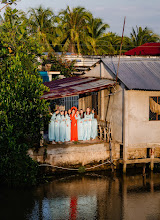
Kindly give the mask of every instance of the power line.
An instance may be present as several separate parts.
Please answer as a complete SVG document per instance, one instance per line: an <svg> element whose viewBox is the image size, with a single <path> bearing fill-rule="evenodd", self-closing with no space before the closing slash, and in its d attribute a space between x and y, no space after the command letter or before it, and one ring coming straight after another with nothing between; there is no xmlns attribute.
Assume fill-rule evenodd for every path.
<svg viewBox="0 0 160 220"><path fill-rule="evenodd" d="M124 47L127 48L137 48L138 47L149 48L147 47L152 48L160 48L160 44L159 46L145 46L141 45L133 46L127 45L123 45L123 49ZM110 44L112 45L96 45L96 47L120 47L120 45ZM51 45L54 47L59 46L63 46L66 44L59 44L53 45L54 44L49 44L47 45ZM92 45L83 44L79 44L80 46L84 46L87 47L88 46L92 47ZM72 45L77 46L77 44L70 44L70 47ZM151 43L153 43L152 41Z"/></svg>

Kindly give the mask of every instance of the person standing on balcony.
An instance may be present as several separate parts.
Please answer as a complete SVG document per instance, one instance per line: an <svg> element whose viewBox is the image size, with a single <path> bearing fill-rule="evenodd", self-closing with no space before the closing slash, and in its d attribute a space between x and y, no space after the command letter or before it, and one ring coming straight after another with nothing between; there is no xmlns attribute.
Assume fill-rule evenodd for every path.
<svg viewBox="0 0 160 220"><path fill-rule="evenodd" d="M78 120L78 140L84 140L84 128L83 124L84 118L83 120L84 116L82 108L80 111L79 117L80 116Z"/></svg>
<svg viewBox="0 0 160 220"><path fill-rule="evenodd" d="M96 113L94 109L92 109L91 116L92 116L91 127L91 137L93 141L97 136L97 121L96 117L97 117Z"/></svg>
<svg viewBox="0 0 160 220"><path fill-rule="evenodd" d="M78 136L77 125L77 121L75 115L75 114L77 110L77 108L76 107L72 107L71 112L72 110L71 116L70 114L71 126L71 141L78 141Z"/></svg>
<svg viewBox="0 0 160 220"><path fill-rule="evenodd" d="M54 142L55 138L55 132L54 128L55 118L56 113L54 111L53 115L51 112L50 114L52 115L51 118L48 129L48 137L49 141L50 141Z"/></svg>
<svg viewBox="0 0 160 220"><path fill-rule="evenodd" d="M60 134L59 130L60 132L59 126L60 128L60 123L61 117L58 110L54 113L56 113L55 118L54 128L55 132L55 142L59 142L60 140Z"/></svg>
<svg viewBox="0 0 160 220"><path fill-rule="evenodd" d="M88 106L84 115L84 140L90 140L91 136L91 125L92 115L90 113L90 109Z"/></svg>
<svg viewBox="0 0 160 220"><path fill-rule="evenodd" d="M66 133L65 137L65 141L67 141L67 142L71 140L71 124L70 117L67 112L66 110L65 113L65 118L64 116L66 125L65 128L65 135Z"/></svg>
<svg viewBox="0 0 160 220"><path fill-rule="evenodd" d="M64 111L61 111L60 114L61 119L60 120L60 130L59 128L60 132L60 136L59 134L60 138L60 142L63 142L64 144L66 131L66 126L64 114Z"/></svg>

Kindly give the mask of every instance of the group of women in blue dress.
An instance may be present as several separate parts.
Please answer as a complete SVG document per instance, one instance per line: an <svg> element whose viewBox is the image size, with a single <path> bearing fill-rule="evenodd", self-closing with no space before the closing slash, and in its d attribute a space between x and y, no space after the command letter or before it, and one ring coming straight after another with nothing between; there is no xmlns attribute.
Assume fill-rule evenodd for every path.
<svg viewBox="0 0 160 220"><path fill-rule="evenodd" d="M83 112L83 110L77 110L77 107L73 107L67 111L60 111L58 110L53 113L49 124L48 135L49 141L52 141L52 143L59 142L77 141L94 140L97 136L97 121L95 111L93 108L91 112L89 106L86 110L86 112Z"/></svg>

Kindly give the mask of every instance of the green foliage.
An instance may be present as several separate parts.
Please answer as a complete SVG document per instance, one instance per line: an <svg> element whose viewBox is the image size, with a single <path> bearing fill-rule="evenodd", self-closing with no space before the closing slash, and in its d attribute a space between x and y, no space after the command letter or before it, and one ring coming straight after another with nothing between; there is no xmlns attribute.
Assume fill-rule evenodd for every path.
<svg viewBox="0 0 160 220"><path fill-rule="evenodd" d="M0 40L2 49L1 52L0 75L0 150L0 182L15 186L32 185L36 183L36 177L38 170L37 163L28 156L28 152L29 148L39 148L40 144L41 136L40 132L43 131L44 125L44 120L48 121L49 117L48 105L45 101L40 99L44 91L48 90L43 84L40 76L37 70L38 64L35 60L36 56L36 52L40 53L40 49L34 38L27 36L27 31L25 25L23 27L19 19L18 12L9 8L8 8L5 15L6 22L1 26ZM7 31L12 34L12 38L10 39ZM25 45L21 45L24 41ZM5 34L6 34L6 38L4 39Z"/></svg>
<svg viewBox="0 0 160 220"><path fill-rule="evenodd" d="M91 13L87 18L87 22L86 39L86 45L88 50L88 54L93 55L91 54L97 55L101 55L106 53L106 49L105 44L106 44L106 40L104 36L104 34L107 28L109 28L109 25L102 22L102 19L98 18L93 18L93 17Z"/></svg>
<svg viewBox="0 0 160 220"><path fill-rule="evenodd" d="M130 35L131 41L132 46L135 47L139 46L145 43L154 42L158 42L160 39L160 37L147 27L144 28L144 29L141 27L136 26L136 29L132 28L132 31Z"/></svg>
<svg viewBox="0 0 160 220"><path fill-rule="evenodd" d="M86 171L84 166L80 166L82 167L79 167L78 172L81 173L85 173L85 171Z"/></svg>
<svg viewBox="0 0 160 220"><path fill-rule="evenodd" d="M61 52L65 53L68 52L86 55L118 55L119 53L121 41L121 36L119 36L115 33L106 32L107 28L109 28L108 24L103 22L101 18L94 18L92 14L83 7L78 7L70 8L68 5L65 10L61 10L58 16L54 15L51 9L45 9L41 7L34 9L30 9L29 14L28 27L32 36L36 36L38 40L44 51L51 52ZM141 27L136 27L136 29L133 28L130 37L124 36L123 43L122 53L135 47L147 42L159 42L159 36L154 33L146 27L144 29Z"/></svg>
<svg viewBox="0 0 160 220"><path fill-rule="evenodd" d="M50 9L49 8L45 9L40 6L40 7L35 9L33 8L32 7L29 11L29 17L28 21L30 33L31 34L34 36L36 36L39 41L39 42L43 48L43 50L49 51L53 51L52 47L51 47L50 43L52 40L53 36L55 36L55 30L56 30L54 26L55 18L53 11Z"/></svg>
<svg viewBox="0 0 160 220"><path fill-rule="evenodd" d="M14 3L16 3L17 0L2 0L1 3L4 4L10 4L10 5Z"/></svg>
<svg viewBox="0 0 160 220"><path fill-rule="evenodd" d="M69 6L67 6L66 10L62 10L59 15L61 20L60 26L63 30L64 34L63 33L62 41L64 45L63 47L63 51L64 51L68 50L69 52L76 53L76 51L79 55L82 52L81 43L85 38L85 30L87 27L86 19L89 13L82 7L77 7L72 9L71 10Z"/></svg>
<svg viewBox="0 0 160 220"><path fill-rule="evenodd" d="M75 60L71 61L62 59L62 58L53 54L49 53L48 56L49 57L44 58L44 60L43 65L48 64L46 63L51 64L51 71L59 71L61 75L64 75L66 77L71 77L74 70L75 70L74 63L75 65Z"/></svg>

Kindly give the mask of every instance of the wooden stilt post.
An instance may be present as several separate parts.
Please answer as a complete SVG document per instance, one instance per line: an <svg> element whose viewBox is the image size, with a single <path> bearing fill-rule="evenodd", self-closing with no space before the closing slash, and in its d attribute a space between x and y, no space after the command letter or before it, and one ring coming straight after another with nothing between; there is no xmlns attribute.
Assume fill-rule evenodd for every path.
<svg viewBox="0 0 160 220"><path fill-rule="evenodd" d="M150 151L150 155L151 159L150 168L152 172L154 168L154 148L151 148Z"/></svg>
<svg viewBox="0 0 160 220"><path fill-rule="evenodd" d="M111 129L109 125L109 145L110 155L110 159L112 172L114 172L113 158L112 155L112 150L111 137Z"/></svg>
<svg viewBox="0 0 160 220"><path fill-rule="evenodd" d="M104 141L106 141L106 128L104 128Z"/></svg>
<svg viewBox="0 0 160 220"><path fill-rule="evenodd" d="M143 178L145 176L145 172L146 166L144 163L143 168Z"/></svg>
<svg viewBox="0 0 160 220"><path fill-rule="evenodd" d="M102 130L101 126L99 126L100 134L100 140L102 140Z"/></svg>
<svg viewBox="0 0 160 220"><path fill-rule="evenodd" d="M127 165L125 159L123 162L123 173L126 174L126 169Z"/></svg>
<svg viewBox="0 0 160 220"><path fill-rule="evenodd" d="M153 194L154 191L154 185L153 176L153 172L151 172L150 179L150 189Z"/></svg>

